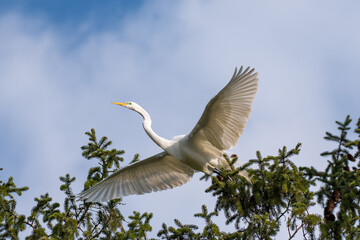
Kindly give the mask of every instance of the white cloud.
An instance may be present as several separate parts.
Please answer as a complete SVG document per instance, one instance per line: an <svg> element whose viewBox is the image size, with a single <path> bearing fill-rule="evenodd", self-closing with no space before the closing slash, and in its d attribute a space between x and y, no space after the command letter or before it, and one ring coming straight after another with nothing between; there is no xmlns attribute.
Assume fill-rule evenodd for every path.
<svg viewBox="0 0 360 240"><path fill-rule="evenodd" d="M316 4L309 2L290 4L285 1L259 4L235 2L184 1L175 5L163 2L146 5L136 14L120 21L117 27L105 32L93 32L82 38L78 32L64 32L49 24L43 19L32 19L13 13L0 17L0 114L12 145L21 147L21 161L17 159L19 155L12 154L0 147L9 159L20 166L19 172L5 173L14 176L18 186L29 185L31 189L22 201L22 207L29 210L32 205L32 198L47 191L61 202L62 196L58 190L59 185L58 176L68 173L78 176L78 183L74 190L79 191L86 174L86 170L91 164L81 158L80 146L87 142L84 132L94 127L100 136L105 135L112 139L115 147L127 150L126 159L131 159L133 154L139 152L143 158L161 151L146 135L141 126L141 118L136 114L109 104L115 100L133 100L144 106L152 116L155 130L161 135L169 138L190 131L200 116L207 102L227 83L235 66L242 64L254 66L259 71L260 83L251 118L244 135L236 148L232 150L244 161L255 156L255 150L262 150L266 154L274 154L281 145L293 146L299 141L304 143L300 164L324 166L324 160L320 158L318 148L324 150L328 145L321 140L325 130L334 129L333 121L344 118L348 112L358 118L355 103L344 112L341 105L335 103L358 100L359 74L355 69L359 64L359 33L353 29L351 24L360 20L357 13L340 4ZM130 214L134 209L154 212L154 229L158 229L162 221L171 224L173 218L178 217L188 223L195 222L192 214L199 211L202 203L214 204L204 192L207 184L198 181L199 173L191 182L180 188L165 192L125 198L124 215ZM331 76L341 76L345 78L338 81ZM4 165L14 170L11 162Z"/></svg>

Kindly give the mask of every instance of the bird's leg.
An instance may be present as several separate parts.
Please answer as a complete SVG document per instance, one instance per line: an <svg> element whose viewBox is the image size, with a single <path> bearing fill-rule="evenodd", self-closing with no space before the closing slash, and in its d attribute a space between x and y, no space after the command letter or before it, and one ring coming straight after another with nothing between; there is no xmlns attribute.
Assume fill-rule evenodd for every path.
<svg viewBox="0 0 360 240"><path fill-rule="evenodd" d="M224 177L221 170L217 168L215 168L214 167L213 172L217 174L217 177L219 181L223 182L224 178ZM234 181L229 175L226 177L232 181ZM225 171L229 172L231 171L227 170Z"/></svg>
<svg viewBox="0 0 360 240"><path fill-rule="evenodd" d="M214 167L213 172L217 174L217 177L219 181L223 182L224 180L224 179L223 175L220 169L216 168L215 169Z"/></svg>
<svg viewBox="0 0 360 240"><path fill-rule="evenodd" d="M222 173L220 169L216 168L214 168L213 171L215 173L222 176Z"/></svg>

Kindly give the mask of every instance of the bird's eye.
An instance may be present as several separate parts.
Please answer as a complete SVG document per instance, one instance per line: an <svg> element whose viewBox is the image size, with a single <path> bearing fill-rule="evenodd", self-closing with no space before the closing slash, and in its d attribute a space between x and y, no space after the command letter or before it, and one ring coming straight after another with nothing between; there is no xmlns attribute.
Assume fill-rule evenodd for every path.
<svg viewBox="0 0 360 240"><path fill-rule="evenodd" d="M130 105L132 105L132 103L130 102L127 103Z"/></svg>

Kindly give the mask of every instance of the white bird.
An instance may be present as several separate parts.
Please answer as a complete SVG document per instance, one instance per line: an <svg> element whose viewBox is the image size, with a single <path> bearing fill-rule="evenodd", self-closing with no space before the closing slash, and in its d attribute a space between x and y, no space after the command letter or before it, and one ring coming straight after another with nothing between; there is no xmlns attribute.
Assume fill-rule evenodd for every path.
<svg viewBox="0 0 360 240"><path fill-rule="evenodd" d="M170 140L161 137L154 132L151 127L152 122L148 113L140 106L133 102L122 103L118 102L112 102L138 112L143 118L143 125L144 129L151 139L160 147L164 150L163 152L123 168L114 173L104 180L87 190L79 194L79 198L88 202L92 202L107 201L129 195L137 194L141 194L168 189L182 185L189 181L196 170L210 175L214 170L222 168L230 168L227 162L223 157L224 151L234 146L242 134L251 111L251 105L256 94L258 83L257 73L254 73L254 69L247 68L243 71L243 67L241 67L238 72L236 68L230 81L207 105L200 119L192 131L187 135L177 136Z"/></svg>

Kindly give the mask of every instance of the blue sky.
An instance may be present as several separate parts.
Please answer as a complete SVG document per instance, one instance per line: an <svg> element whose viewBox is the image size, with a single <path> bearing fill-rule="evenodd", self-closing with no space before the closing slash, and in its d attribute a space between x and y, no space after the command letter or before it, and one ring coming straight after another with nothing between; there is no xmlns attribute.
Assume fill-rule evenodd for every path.
<svg viewBox="0 0 360 240"><path fill-rule="evenodd" d="M100 30L111 27L112 26L111 22L116 22L123 17L136 11L142 6L143 2L142 0L125 1L115 1L109 0L99 1L95 0L81 1L75 1L70 4L68 2L57 0L48 1L44 0L22 1L6 1L2 1L2 7L0 10L2 14L6 14L10 11L14 11L30 17L36 17L34 18L42 17L46 19L49 23L57 25L57 27L61 26L72 27L77 27L85 21L92 21L92 25L93 29Z"/></svg>
<svg viewBox="0 0 360 240"><path fill-rule="evenodd" d="M208 101L228 82L236 65L254 66L259 73L259 89L253 105L253 112L239 143L231 152L236 153L243 162L254 157L256 150L261 150L263 155L276 154L278 148L284 145L292 147L298 142L303 142L302 154L295 160L298 165L313 165L320 168L325 166L325 160L319 157L319 153L332 146L322 140L325 131L335 129L334 120L343 120L348 113L354 118L359 117L360 85L358 68L360 64L360 34L356 27L360 21L358 1L350 1L346 4L335 1L260 1L256 2L234 1L78 1L70 5L60 1L2 1L0 11L0 142L2 177L13 176L17 185L31 187L19 201L21 211L29 212L33 204L33 198L47 192L57 201L62 201L58 177L69 173L78 179L73 191L79 192L86 177L88 168L95 164L82 159L80 147L88 142L84 131L95 128L99 136L105 135L113 140L114 147L126 150L125 158L128 162L136 152L143 158L162 151L147 136L141 127L141 116L113 105L111 101L134 101L146 108L152 117L154 130L160 135L168 138L189 132L196 123ZM153 226L156 231L164 221L170 225L175 217L186 223L196 223L193 213L199 212L203 202L213 207L214 201L204 191L208 183L199 181L200 174L196 174L193 180L180 188L162 192L124 198L126 205L121 211L127 216L134 210L154 212Z"/></svg>

